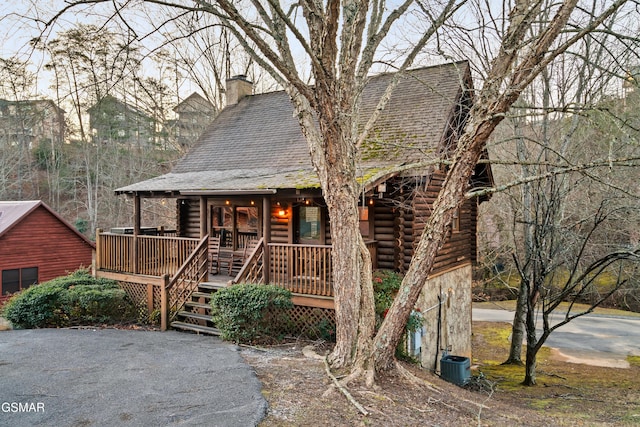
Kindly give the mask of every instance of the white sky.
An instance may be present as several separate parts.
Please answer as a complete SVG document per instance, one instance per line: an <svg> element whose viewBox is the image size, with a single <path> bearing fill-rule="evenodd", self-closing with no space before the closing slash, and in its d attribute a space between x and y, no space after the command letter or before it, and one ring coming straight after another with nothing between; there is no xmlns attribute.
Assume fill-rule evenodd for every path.
<svg viewBox="0 0 640 427"><path fill-rule="evenodd" d="M5 59L17 56L18 59L31 62L31 71L38 73L38 96L48 96L50 83L50 75L41 69L46 60L42 54L30 48L29 41L44 34L49 38L55 37L58 31L71 28L80 23L101 25L109 15L107 11L114 6L109 4L102 6L92 5L89 13L83 12L90 7L82 8L78 7L60 17L52 27L46 29L45 24L54 14L65 6L65 0L5 0L0 5L0 57ZM190 82L185 82L181 88L181 94L184 98L198 88ZM127 17L143 28L142 20ZM140 35L144 34L147 29L142 29ZM143 25L148 28L148 24Z"/></svg>
<svg viewBox="0 0 640 427"><path fill-rule="evenodd" d="M37 53L32 52L28 45L29 40L40 35L44 27L43 22L51 18L54 12L59 10L65 6L65 0L3 0L0 5L0 57L7 58L17 54L20 59L24 60L29 59L36 70L42 63L44 59ZM85 13L79 8L74 8L74 12L65 14L51 30L53 35L60 28L72 28L77 22L86 24L103 22L113 8L112 4L108 3L103 6L91 6L91 13ZM406 25L394 34L395 35L385 42L387 46L396 45L405 45L411 42L406 40L412 34L419 33L426 25L421 23L415 16L409 16L409 21L412 25ZM482 16L482 12L473 12L471 5L478 2L470 1L466 9L459 12L459 21L470 24L479 20L488 19L488 16ZM149 26L144 19L128 16L129 22L135 22L142 35ZM496 11L501 11L503 4L503 0L484 0L479 3L487 5ZM424 55L419 65L427 65L430 56L435 57L437 62L444 62L446 57L438 57L430 52ZM43 95L48 89L48 83L45 76L38 84L39 90ZM186 96L196 89L193 85L186 84L181 89L181 95ZM35 17L39 13L40 23L30 20L24 19L25 16ZM138 5L142 6L140 1L135 8L140 9ZM388 3L392 4L398 0L393 0ZM394 59L390 56L384 59ZM461 59L457 57L450 60Z"/></svg>

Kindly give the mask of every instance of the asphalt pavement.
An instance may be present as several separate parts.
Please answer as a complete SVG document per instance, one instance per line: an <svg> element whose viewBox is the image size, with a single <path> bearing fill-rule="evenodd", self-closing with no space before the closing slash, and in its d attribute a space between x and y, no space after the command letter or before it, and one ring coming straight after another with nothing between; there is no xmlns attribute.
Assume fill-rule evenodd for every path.
<svg viewBox="0 0 640 427"><path fill-rule="evenodd" d="M164 332L105 329L42 329L5 331L0 332L0 426L53 426L57 427L72 426L207 426L236 427L255 426L265 416L267 404L261 393L261 385L252 368L244 362L236 346L224 343L218 338L172 331Z"/></svg>
<svg viewBox="0 0 640 427"><path fill-rule="evenodd" d="M568 361L603 366L628 367L627 356L640 356L640 317L610 316L598 314L589 314L575 319L551 333L545 344L548 347L557 349ZM494 309L481 309L473 308L473 321L492 321L513 323L514 311ZM550 319L551 326L564 319L564 313L554 313ZM539 333L541 330L539 318L538 323Z"/></svg>

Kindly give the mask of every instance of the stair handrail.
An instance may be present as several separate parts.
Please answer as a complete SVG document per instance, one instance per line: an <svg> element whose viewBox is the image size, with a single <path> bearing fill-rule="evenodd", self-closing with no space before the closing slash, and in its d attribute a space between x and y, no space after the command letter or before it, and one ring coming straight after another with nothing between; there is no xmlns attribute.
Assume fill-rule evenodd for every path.
<svg viewBox="0 0 640 427"><path fill-rule="evenodd" d="M209 235L205 235L199 242L194 250L179 268L177 272L168 282L166 286L162 287L161 304L161 330L166 330L168 322L178 312L204 279L208 273L207 264L208 260L207 256ZM199 267L201 259L205 261L197 270L197 277L195 281L195 287L193 282L191 289L187 289L187 293L183 294L181 298L177 298L173 302L170 293L176 284L180 282L188 282L187 274L192 268L194 264ZM173 313L170 313L170 309L175 306Z"/></svg>
<svg viewBox="0 0 640 427"><path fill-rule="evenodd" d="M232 284L236 284L241 282L245 280L249 275L257 267L262 256L261 252L264 250L264 238L260 238L251 252L244 263L242 267L236 276L231 281Z"/></svg>

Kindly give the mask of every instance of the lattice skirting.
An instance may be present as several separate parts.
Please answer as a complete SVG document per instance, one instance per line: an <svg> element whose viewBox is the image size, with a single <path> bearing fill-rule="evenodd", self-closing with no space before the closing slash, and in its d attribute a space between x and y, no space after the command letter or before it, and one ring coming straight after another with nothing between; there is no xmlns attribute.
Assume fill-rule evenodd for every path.
<svg viewBox="0 0 640 427"><path fill-rule="evenodd" d="M312 339L322 339L330 341L335 341L335 311L331 309L296 305L289 311L289 320L280 332L284 334L302 336ZM146 323L158 323L161 306L161 287L148 284L143 284L119 281L119 285L126 293L136 307L139 321Z"/></svg>
<svg viewBox="0 0 640 427"><path fill-rule="evenodd" d="M138 320L145 323L158 323L160 319L159 315L161 306L161 287L152 285L119 281L119 285L127 294L130 299L137 308Z"/></svg>
<svg viewBox="0 0 640 427"><path fill-rule="evenodd" d="M323 339L331 341L335 341L335 311L331 309L312 307L299 305L295 305L289 314L290 318L290 330L286 331L290 334L301 335L311 339Z"/></svg>

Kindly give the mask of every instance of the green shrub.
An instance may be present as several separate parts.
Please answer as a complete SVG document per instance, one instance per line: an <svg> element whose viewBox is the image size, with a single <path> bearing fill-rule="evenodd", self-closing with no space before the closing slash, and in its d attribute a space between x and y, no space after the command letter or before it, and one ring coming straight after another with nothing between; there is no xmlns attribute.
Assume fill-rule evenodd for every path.
<svg viewBox="0 0 640 427"><path fill-rule="evenodd" d="M215 293L211 300L213 321L221 332L221 337L226 340L237 342L251 342L257 339L276 338L286 327L289 322L288 312L293 306L290 291L269 285L239 284L221 290Z"/></svg>
<svg viewBox="0 0 640 427"><path fill-rule="evenodd" d="M91 324L110 323L130 319L134 312L133 307L128 300L124 291L118 286L117 282L111 280L94 278L85 270L79 270L69 275L54 279L48 282L33 286L12 297L3 308L3 316L16 327L25 328L61 327L83 324Z"/></svg>
<svg viewBox="0 0 640 427"><path fill-rule="evenodd" d="M373 282L376 322L376 327L380 326L398 291L402 280L402 276L394 271L388 270L378 270L373 272Z"/></svg>
<svg viewBox="0 0 640 427"><path fill-rule="evenodd" d="M400 287L402 280L402 276L394 271L388 270L378 270L373 273L373 282L376 324L376 328L380 327ZM413 311L408 318L405 330L405 337L407 332L415 332L421 329L424 324L424 319L422 313L418 311ZM398 345L396 349L396 357L405 360L414 361L407 353L405 340L403 339Z"/></svg>

